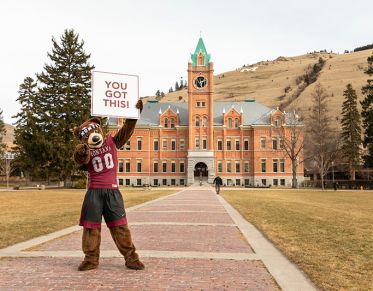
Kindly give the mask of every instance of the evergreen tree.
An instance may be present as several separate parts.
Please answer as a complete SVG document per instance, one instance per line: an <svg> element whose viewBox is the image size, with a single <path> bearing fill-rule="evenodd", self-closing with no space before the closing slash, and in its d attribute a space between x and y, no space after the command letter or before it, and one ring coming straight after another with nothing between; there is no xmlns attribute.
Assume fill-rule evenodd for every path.
<svg viewBox="0 0 373 291"><path fill-rule="evenodd" d="M344 156L347 160L349 164L349 175L351 180L355 180L355 175L356 169L360 163L360 146L362 142L361 139L360 115L357 108L357 95L351 84L348 84L346 89L343 94L345 98L342 107L342 116L341 121L342 131L341 136L342 148L341 148Z"/></svg>
<svg viewBox="0 0 373 291"><path fill-rule="evenodd" d="M175 91L178 91L180 88L178 83L176 80L175 85Z"/></svg>
<svg viewBox="0 0 373 291"><path fill-rule="evenodd" d="M45 176L44 170L48 163L50 157L48 154L48 145L49 143L45 138L40 118L42 114L40 110L36 82L31 77L27 77L20 86L18 91L19 95L17 99L21 106L21 111L13 117L17 119L14 129L16 157L15 164L25 173L26 181L29 181L30 176L40 178Z"/></svg>
<svg viewBox="0 0 373 291"><path fill-rule="evenodd" d="M71 186L71 177L74 170L74 164L71 157L72 157L76 142L71 130L74 125L79 125L90 117L90 100L91 86L90 81L91 75L91 71L94 67L89 64L90 54L85 53L83 40L79 41L79 36L72 30L65 30L58 43L56 39L52 37L52 52L47 54L50 60L50 64L46 64L42 73L38 75L40 100L40 104L43 113L41 121L43 125L46 139L50 142L50 151L51 159L48 168L50 173L58 174L60 178L64 180L65 187Z"/></svg>
<svg viewBox="0 0 373 291"><path fill-rule="evenodd" d="M369 78L366 85L362 88L362 92L365 97L363 101L361 101L362 109L361 116L362 114L362 126L364 130L364 136L363 143L367 150L367 154L363 156L366 167L373 168L373 79ZM368 60L368 67L365 72L370 78L373 74L373 53L372 56L368 57L367 62Z"/></svg>
<svg viewBox="0 0 373 291"><path fill-rule="evenodd" d="M4 153L5 148L5 144L3 142L4 137L6 133L5 125L3 119L3 112L0 108L0 157L2 157Z"/></svg>
<svg viewBox="0 0 373 291"><path fill-rule="evenodd" d="M172 93L173 92L173 88L171 86L168 92L168 93Z"/></svg>
<svg viewBox="0 0 373 291"><path fill-rule="evenodd" d="M161 95L160 90L158 89L155 94L155 96L159 98Z"/></svg>

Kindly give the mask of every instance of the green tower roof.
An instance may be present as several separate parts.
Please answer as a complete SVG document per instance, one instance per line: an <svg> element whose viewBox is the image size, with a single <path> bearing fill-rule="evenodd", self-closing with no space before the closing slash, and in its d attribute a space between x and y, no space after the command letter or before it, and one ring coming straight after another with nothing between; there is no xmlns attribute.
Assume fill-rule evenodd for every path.
<svg viewBox="0 0 373 291"><path fill-rule="evenodd" d="M202 37L200 37L196 48L194 53L192 54L191 55L192 65L195 66L197 65L197 56L201 51L204 56L204 66L207 66L210 60L211 56L211 55L207 53L206 48L203 41Z"/></svg>

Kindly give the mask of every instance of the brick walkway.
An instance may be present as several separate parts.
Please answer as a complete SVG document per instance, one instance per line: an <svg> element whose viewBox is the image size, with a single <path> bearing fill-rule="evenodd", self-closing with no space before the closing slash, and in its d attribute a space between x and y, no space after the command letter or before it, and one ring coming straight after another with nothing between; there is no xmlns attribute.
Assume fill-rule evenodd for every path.
<svg viewBox="0 0 373 291"><path fill-rule="evenodd" d="M102 235L100 267L95 270L84 272L77 271L77 267L83 257L81 250L81 230L77 227L70 228L65 231L0 250L0 257L5 257L0 260L0 290L280 290L313 290L313 287L302 274L279 253L273 253L272 246L219 196L207 187L190 187L180 192L128 210L128 220L135 244L146 266L144 271L135 271L126 269L123 261L113 242L107 229L103 226Z"/></svg>

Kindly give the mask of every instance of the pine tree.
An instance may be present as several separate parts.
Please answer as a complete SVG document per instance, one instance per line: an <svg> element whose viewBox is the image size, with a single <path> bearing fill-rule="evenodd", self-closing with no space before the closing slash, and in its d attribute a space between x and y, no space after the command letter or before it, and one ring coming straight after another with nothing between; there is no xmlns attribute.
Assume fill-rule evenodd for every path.
<svg viewBox="0 0 373 291"><path fill-rule="evenodd" d="M84 44L83 40L79 41L79 36L72 30L65 30L58 43L56 39L52 37L52 52L47 54L52 63L44 65L44 71L37 76L40 83L39 95L40 93L40 105L43 111L42 121L48 141L50 141L50 149L51 159L48 168L50 174L58 174L64 181L65 188L71 186L71 177L74 170L74 164L71 158L75 147L76 142L71 130L74 125L79 125L90 116L90 99L91 87L90 85L91 71L94 67L89 64L90 55L85 53L83 48Z"/></svg>
<svg viewBox="0 0 373 291"><path fill-rule="evenodd" d="M3 142L4 137L6 133L5 125L3 119L3 112L0 108L0 159L3 156L5 148L5 144Z"/></svg>
<svg viewBox="0 0 373 291"><path fill-rule="evenodd" d="M21 111L13 117L17 119L14 129L16 157L15 164L25 173L26 181L29 181L30 176L40 178L46 175L43 171L48 163L50 157L48 154L48 143L44 137L43 130L40 117L42 113L39 106L39 101L37 89L37 83L31 77L27 77L20 86L18 91L19 95L17 99L21 106Z"/></svg>
<svg viewBox="0 0 373 291"><path fill-rule="evenodd" d="M343 94L345 98L342 107L342 116L341 121L342 131L341 136L342 148L341 148L344 156L347 160L349 164L349 172L350 180L355 180L355 175L356 169L360 163L360 146L362 142L361 139L360 115L357 108L357 95L351 84L348 84L346 89Z"/></svg>
<svg viewBox="0 0 373 291"><path fill-rule="evenodd" d="M180 88L178 83L176 80L175 85L175 91L178 91Z"/></svg>
<svg viewBox="0 0 373 291"><path fill-rule="evenodd" d="M362 126L364 130L364 135L363 144L367 149L367 153L364 157L365 165L369 168L373 168L373 79L369 78L366 85L362 88L362 92L365 97L363 101L361 101L362 109L361 115L362 117ZM368 60L368 67L365 72L370 78L373 74L373 53L372 56L368 57L367 62Z"/></svg>

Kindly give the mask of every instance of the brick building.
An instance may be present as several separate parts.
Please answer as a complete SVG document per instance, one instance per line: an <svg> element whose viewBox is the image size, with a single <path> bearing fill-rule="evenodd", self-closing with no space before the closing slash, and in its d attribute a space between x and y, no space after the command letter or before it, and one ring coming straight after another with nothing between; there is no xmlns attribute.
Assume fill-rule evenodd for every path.
<svg viewBox="0 0 373 291"><path fill-rule="evenodd" d="M296 122L293 114L286 114L277 109L271 109L251 99L240 102L214 102L213 87L213 65L201 37L195 51L191 56L188 66L188 102L159 103L154 100L146 103L134 133L125 147L118 152L119 165L118 170L118 184L127 186L136 185L189 185L201 179L211 183L218 174L226 185L252 185L256 186L271 185L291 185L292 175L290 159L286 156L284 148L292 132L291 128L302 128L300 124ZM110 130L115 131L123 121L119 119L110 119ZM297 171L297 178L299 184L303 179L303 164L299 164Z"/></svg>

